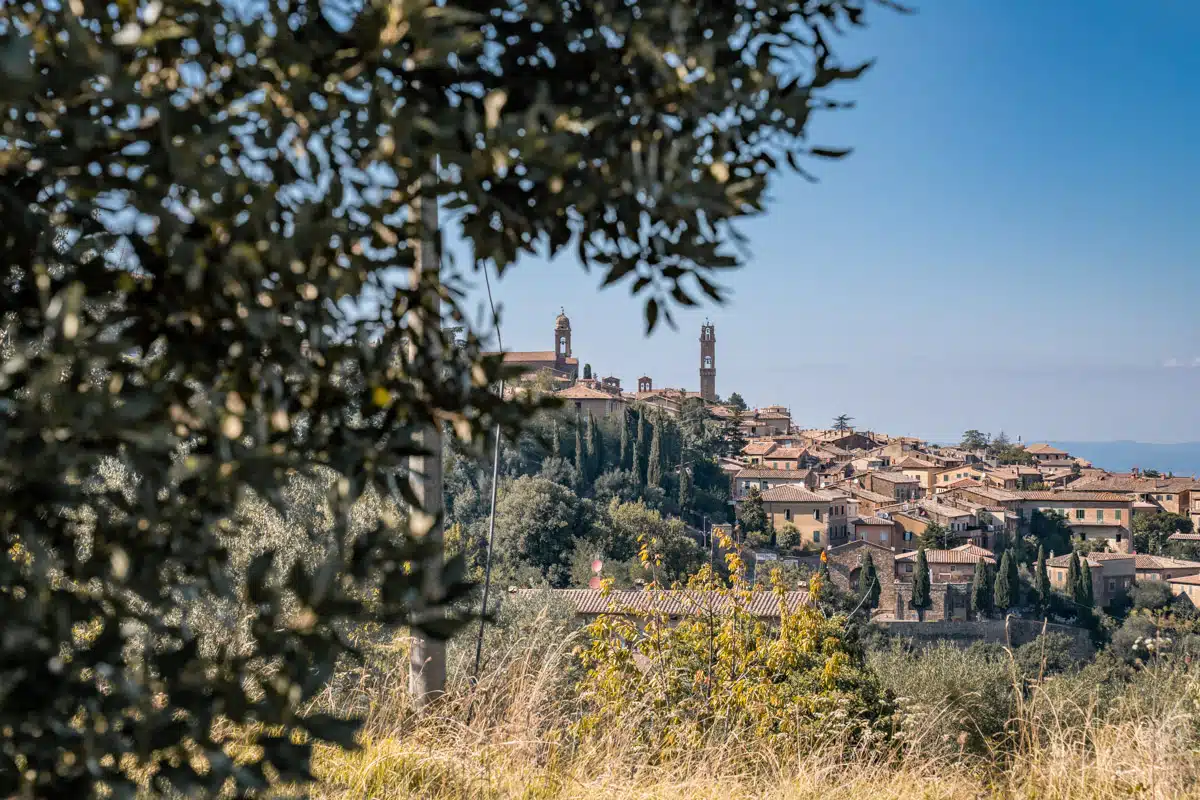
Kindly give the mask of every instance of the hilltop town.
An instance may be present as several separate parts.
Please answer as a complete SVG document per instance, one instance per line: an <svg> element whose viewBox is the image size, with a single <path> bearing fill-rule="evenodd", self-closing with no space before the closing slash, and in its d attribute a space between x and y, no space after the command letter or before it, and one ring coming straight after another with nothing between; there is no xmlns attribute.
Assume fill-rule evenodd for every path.
<svg viewBox="0 0 1200 800"><path fill-rule="evenodd" d="M555 320L553 351L505 353L505 361L527 369L529 378L552 392L581 423L636 415L635 430L641 431L642 418L675 421L688 414L718 427L723 445L712 457L727 482L726 513L710 510L699 523L730 532L759 565L829 565L834 580L848 588L857 585L864 551L869 552L882 588L875 616L904 619L913 617L913 578L919 549L927 565L930 599L916 603L939 609L938 619L965 619L971 615L970 597L977 572L996 572L1005 549L1043 548L1045 574L1052 588L1070 595L1078 580L1071 572L1071 558L1090 571L1094 605L1101 609L1123 601L1138 580L1164 580L1179 597L1200 596L1200 533L1200 480L1148 471L1109 472L1047 443L1024 444L971 429L956 446L943 446L913 437L857 428L845 414L828 427L804 427L783 404L749 408L736 392L723 401L716 392L716 327L705 321L699 336L699 391L654 387L650 374L638 377L636 391L625 391L618 376L598 377L572 353L571 323L564 310ZM665 467L681 477L655 480L666 489L687 482L688 465L663 457ZM666 510L688 516L685 502ZM1032 564L1033 551L1019 557ZM710 542L706 527L700 542Z"/></svg>

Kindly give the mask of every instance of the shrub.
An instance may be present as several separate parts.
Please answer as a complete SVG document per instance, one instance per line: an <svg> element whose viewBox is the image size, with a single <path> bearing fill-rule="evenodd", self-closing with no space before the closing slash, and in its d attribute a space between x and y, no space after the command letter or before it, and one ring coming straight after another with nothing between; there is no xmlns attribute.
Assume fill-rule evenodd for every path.
<svg viewBox="0 0 1200 800"><path fill-rule="evenodd" d="M1169 607L1172 603L1175 596L1169 584L1160 580L1145 580L1136 583L1130 595L1134 610L1160 611Z"/></svg>
<svg viewBox="0 0 1200 800"><path fill-rule="evenodd" d="M794 524L786 522L777 529L777 543L779 548L790 550L802 545L801 534Z"/></svg>

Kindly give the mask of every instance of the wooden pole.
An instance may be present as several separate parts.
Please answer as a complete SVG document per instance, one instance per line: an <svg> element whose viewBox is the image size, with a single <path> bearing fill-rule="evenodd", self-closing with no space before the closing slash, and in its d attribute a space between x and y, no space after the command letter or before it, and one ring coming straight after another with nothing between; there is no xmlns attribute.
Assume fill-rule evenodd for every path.
<svg viewBox="0 0 1200 800"><path fill-rule="evenodd" d="M442 461L442 430L434 424L419 432L418 441L429 455L413 456L410 460L411 481L421 509L435 519L425 535L432 538L439 546L425 568L425 597L430 598L437 594L441 578L444 496ZM440 283L440 257L435 163L427 179L422 180L412 206L418 235L411 273L412 285L421 280L427 285ZM415 708L423 709L445 692L446 678L446 642L414 636L411 644L409 686ZM424 342L440 348L441 311L439 299L433 298L431 308L424 305L413 310L408 321L410 347L419 347ZM426 337L425 332L431 329L435 335ZM441 353L429 353L435 360Z"/></svg>

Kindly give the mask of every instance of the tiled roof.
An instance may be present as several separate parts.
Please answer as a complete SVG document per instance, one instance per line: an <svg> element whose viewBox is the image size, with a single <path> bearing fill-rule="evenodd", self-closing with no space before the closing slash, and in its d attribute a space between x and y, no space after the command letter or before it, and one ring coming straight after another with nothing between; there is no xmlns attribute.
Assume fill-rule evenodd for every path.
<svg viewBox="0 0 1200 800"><path fill-rule="evenodd" d="M991 558L995 558L995 554L991 551L973 544L964 544L950 549L959 552L963 552Z"/></svg>
<svg viewBox="0 0 1200 800"><path fill-rule="evenodd" d="M1021 500L1036 501L1093 502L1127 502L1131 499L1126 495L1113 492L1104 492L1078 491L1073 484L1071 490L1061 491L1013 491Z"/></svg>
<svg viewBox="0 0 1200 800"><path fill-rule="evenodd" d="M568 399L586 399L609 400L620 399L613 394L596 389L588 386L577 385L554 393L556 397Z"/></svg>
<svg viewBox="0 0 1200 800"><path fill-rule="evenodd" d="M1086 555L1087 562L1092 566L1099 566L1105 561L1134 560L1134 556L1130 554L1101 552L1094 552ZM1065 554L1067 555L1057 556L1047 561L1048 566L1059 567L1066 567L1069 565L1071 554Z"/></svg>
<svg viewBox="0 0 1200 800"><path fill-rule="evenodd" d="M930 513L950 517L972 516L972 512L947 505L931 500L918 500L916 505Z"/></svg>
<svg viewBox="0 0 1200 800"><path fill-rule="evenodd" d="M1137 569L1149 570L1152 569L1170 569L1193 568L1200 570L1200 562L1182 560L1166 557L1147 554L1135 554L1134 556Z"/></svg>
<svg viewBox="0 0 1200 800"><path fill-rule="evenodd" d="M1189 575L1187 576L1181 576L1168 579L1168 583L1173 584L1200 585L1200 575Z"/></svg>
<svg viewBox="0 0 1200 800"><path fill-rule="evenodd" d="M1169 541L1200 541L1200 534L1194 533L1177 533L1179 532L1171 534L1168 538Z"/></svg>
<svg viewBox="0 0 1200 800"><path fill-rule="evenodd" d="M1072 484L1072 489L1084 491L1111 491L1145 493L1159 493L1163 492L1176 493L1186 491L1200 490L1200 483L1193 477L1159 478L1150 478L1108 474L1084 477Z"/></svg>
<svg viewBox="0 0 1200 800"><path fill-rule="evenodd" d="M674 617L711 613L728 614L734 609L734 602L730 597L714 592L680 590L614 591L606 593L601 590L584 589L541 590L520 590L516 594L530 597L549 596L559 598L571 604L578 615L620 614L637 612L663 614ZM779 596L772 592L751 592L745 602L746 611L755 617L776 618L780 616ZM791 591L783 594L784 607L791 613L810 603L809 593L805 591Z"/></svg>
<svg viewBox="0 0 1200 800"><path fill-rule="evenodd" d="M985 497L998 502L1017 500L1022 499L1019 495L1012 491L996 487L983 486L978 488L971 487L970 491L979 496Z"/></svg>
<svg viewBox="0 0 1200 800"><path fill-rule="evenodd" d="M850 487L849 490L852 496L861 498L872 502L881 503L890 503L894 502L894 498L889 496L878 493L859 487Z"/></svg>
<svg viewBox="0 0 1200 800"><path fill-rule="evenodd" d="M855 518L853 522L856 526L861 525L888 526L888 527L893 527L895 523L891 520L878 517L864 517L860 516Z"/></svg>
<svg viewBox="0 0 1200 800"><path fill-rule="evenodd" d="M1040 454L1069 455L1067 452L1044 443L1035 443L1025 447L1026 451L1033 454Z"/></svg>
<svg viewBox="0 0 1200 800"><path fill-rule="evenodd" d="M811 470L805 469L795 469L791 470L753 467L742 468L734 477L738 479L766 479L802 482L811 474Z"/></svg>
<svg viewBox="0 0 1200 800"><path fill-rule="evenodd" d="M911 456L907 456L898 463L893 464L894 467L904 469L933 469L939 467L935 463L915 458Z"/></svg>
<svg viewBox="0 0 1200 800"><path fill-rule="evenodd" d="M945 485L945 488L959 488L980 487L984 486L981 482L973 478L963 478Z"/></svg>
<svg viewBox="0 0 1200 800"><path fill-rule="evenodd" d="M534 362L557 362L557 354L553 351L510 351L503 354L503 361Z"/></svg>
<svg viewBox="0 0 1200 800"><path fill-rule="evenodd" d="M905 475L901 473L889 472L872 472L871 475L878 479L893 483L916 483L920 480L914 476Z"/></svg>
<svg viewBox="0 0 1200 800"><path fill-rule="evenodd" d="M764 455L776 447L775 442L751 442L742 448L742 453L748 455Z"/></svg>
<svg viewBox="0 0 1200 800"><path fill-rule="evenodd" d="M925 552L927 562L931 564L974 564L982 560L995 564L994 555L986 555L957 549L949 550L932 549ZM912 551L896 556L895 561L915 561L919 551Z"/></svg>
<svg viewBox="0 0 1200 800"><path fill-rule="evenodd" d="M780 447L767 453L765 457L772 459L799 459L807 453L807 448L785 447Z"/></svg>
<svg viewBox="0 0 1200 800"><path fill-rule="evenodd" d="M762 493L762 500L768 502L829 502L829 498L795 486L784 486L776 488L772 488Z"/></svg>

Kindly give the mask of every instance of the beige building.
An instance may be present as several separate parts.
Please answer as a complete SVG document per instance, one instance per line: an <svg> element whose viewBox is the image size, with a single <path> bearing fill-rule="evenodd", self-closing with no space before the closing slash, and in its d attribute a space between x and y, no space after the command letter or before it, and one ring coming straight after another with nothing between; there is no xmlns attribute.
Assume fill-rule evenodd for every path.
<svg viewBox="0 0 1200 800"><path fill-rule="evenodd" d="M864 541L890 549L895 546L896 534L896 525L894 521L874 516L859 516L851 520L851 541Z"/></svg>
<svg viewBox="0 0 1200 800"><path fill-rule="evenodd" d="M909 455L892 466L903 474L916 479L923 494L927 495L932 493L935 485L935 475L943 468L940 464L923 458L919 458Z"/></svg>
<svg viewBox="0 0 1200 800"><path fill-rule="evenodd" d="M1170 579L1168 582L1174 595L1187 597L1195 607L1200 608L1200 575L1188 575Z"/></svg>
<svg viewBox="0 0 1200 800"><path fill-rule="evenodd" d="M582 416L590 415L598 419L624 408L624 400L621 395L600 389L581 380L572 387L556 392L555 396L564 401L564 405L568 408L572 407Z"/></svg>
<svg viewBox="0 0 1200 800"><path fill-rule="evenodd" d="M970 583L973 579L976 564L983 561L994 566L996 562L994 554L984 549L969 545L947 550L926 550L925 554L930 573L931 583ZM917 552L909 552L895 556L896 578L906 582L913 581Z"/></svg>
<svg viewBox="0 0 1200 800"><path fill-rule="evenodd" d="M810 490L790 485L770 489L762 493L763 505L770 523L777 532L784 524L794 525L801 533L801 542L822 547L832 544L839 544L847 540L849 535L848 518L857 513L849 498L828 492Z"/></svg>
<svg viewBox="0 0 1200 800"><path fill-rule="evenodd" d="M1200 574L1200 562L1176 559L1139 553L1134 555L1136 576L1137 581L1148 580L1154 580L1169 581L1176 578Z"/></svg>
<svg viewBox="0 0 1200 800"><path fill-rule="evenodd" d="M1025 446L1025 451L1033 457L1035 461L1039 463L1052 462L1060 462L1070 460L1070 454L1066 451L1056 448L1051 445L1043 443L1036 443Z"/></svg>
<svg viewBox="0 0 1200 800"><path fill-rule="evenodd" d="M920 495L919 479L900 472L871 472L862 477L862 487L881 495L892 497L894 502L903 502L917 499Z"/></svg>
<svg viewBox="0 0 1200 800"><path fill-rule="evenodd" d="M806 466L812 461L808 457L808 452L805 448L795 447L776 447L762 456L762 462L764 466L776 469L796 470Z"/></svg>
<svg viewBox="0 0 1200 800"><path fill-rule="evenodd" d="M785 486L792 486L812 490L817 488L817 475L809 470L782 470L757 467L748 467L739 471L733 478L733 498L739 501L745 498L752 488L757 489L761 492Z"/></svg>
<svg viewBox="0 0 1200 800"><path fill-rule="evenodd" d="M1103 540L1118 553L1132 553L1132 530L1133 500L1127 495L1109 492L1080 492L1069 489L1061 490L1013 492L1022 499L1017 512L1026 524L1031 519L1034 511L1046 512L1053 511L1064 515L1074 538L1080 541L1092 541Z"/></svg>
<svg viewBox="0 0 1200 800"><path fill-rule="evenodd" d="M933 485L937 491L943 491L952 484L965 480L972 479L983 483L988 471L976 465L966 464L942 469L933 476Z"/></svg>
<svg viewBox="0 0 1200 800"><path fill-rule="evenodd" d="M1096 552L1080 558L1082 568L1085 561L1091 572L1093 583L1093 596L1097 607L1103 608L1128 593L1136 579L1136 564L1134 556L1122 553L1110 553ZM1050 558L1047 563L1047 571L1052 587L1069 594L1067 579L1071 554Z"/></svg>

